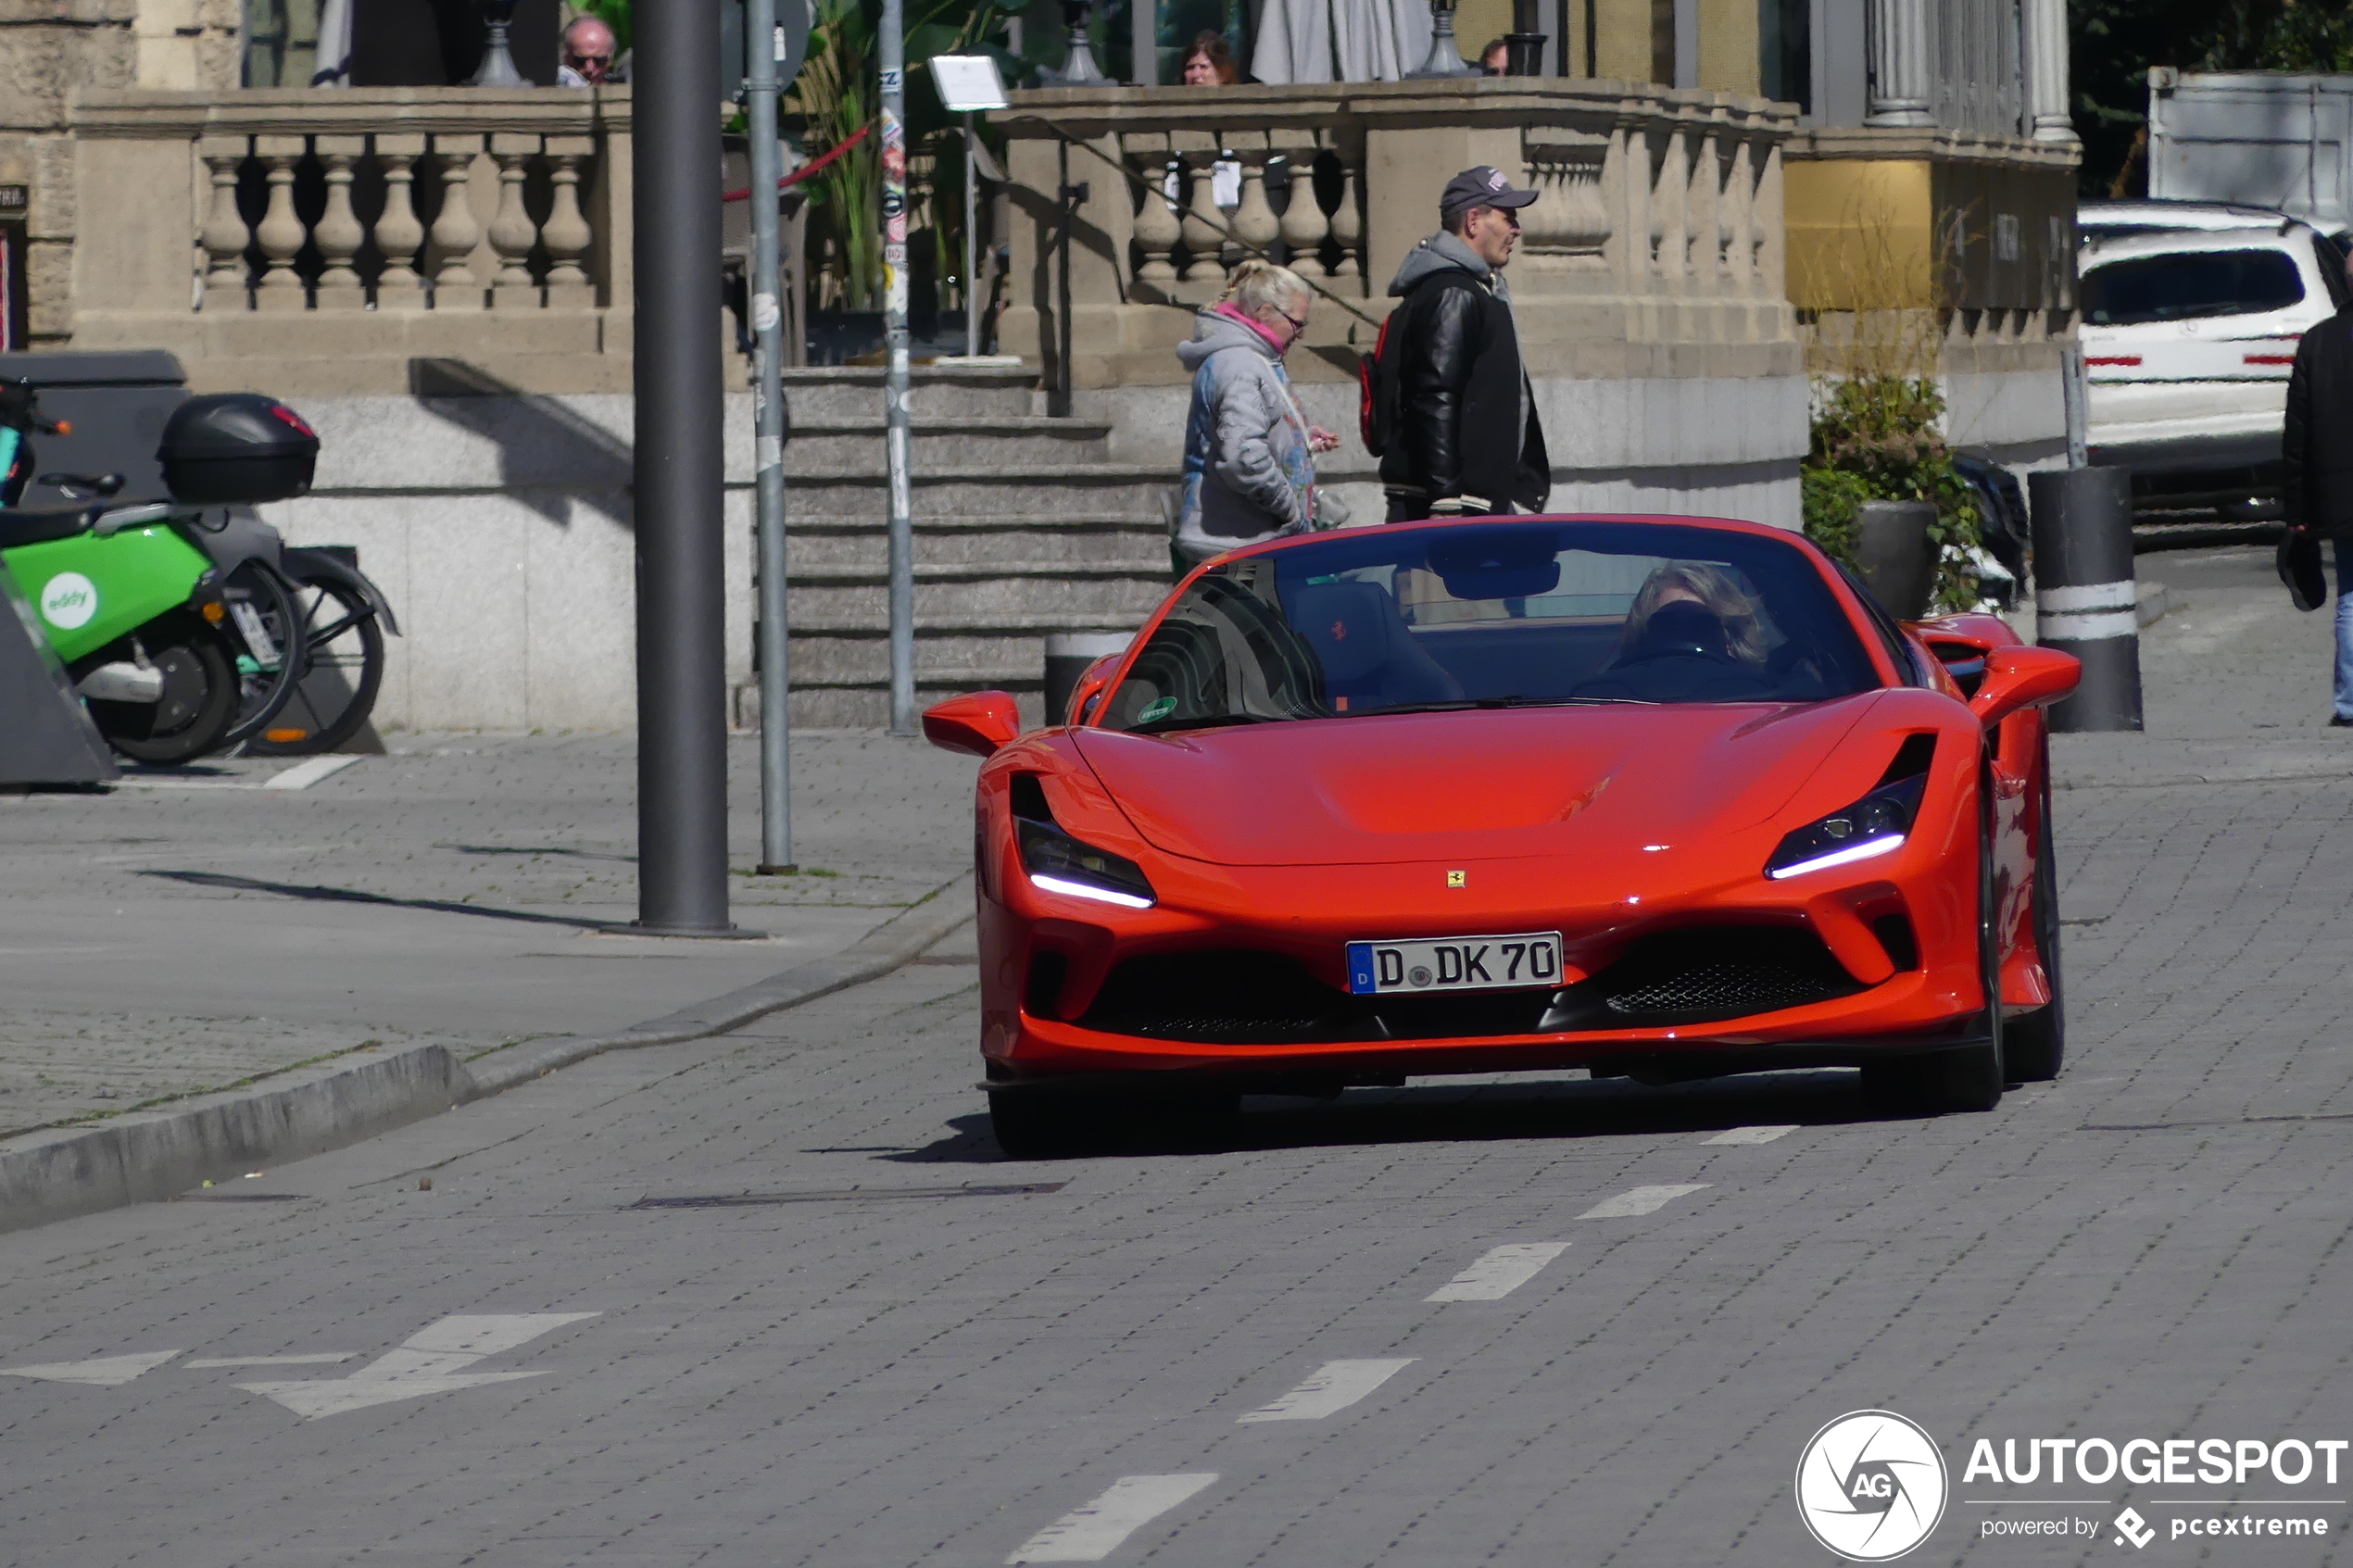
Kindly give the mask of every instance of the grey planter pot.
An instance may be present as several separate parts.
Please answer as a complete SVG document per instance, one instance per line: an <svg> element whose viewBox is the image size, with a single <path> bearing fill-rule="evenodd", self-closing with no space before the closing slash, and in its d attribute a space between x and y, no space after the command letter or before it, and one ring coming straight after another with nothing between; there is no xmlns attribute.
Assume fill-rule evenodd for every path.
<svg viewBox="0 0 2353 1568"><path fill-rule="evenodd" d="M1858 509L1857 560L1861 576L1883 607L1898 620L1919 620L1928 612L1935 583L1937 558L1928 533L1937 514L1932 502L1876 500L1863 503Z"/></svg>

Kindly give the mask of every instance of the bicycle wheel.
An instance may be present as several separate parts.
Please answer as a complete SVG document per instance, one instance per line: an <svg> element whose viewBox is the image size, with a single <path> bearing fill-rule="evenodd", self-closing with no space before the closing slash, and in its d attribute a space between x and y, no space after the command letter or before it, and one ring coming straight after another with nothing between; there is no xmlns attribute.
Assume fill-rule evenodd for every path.
<svg viewBox="0 0 2353 1568"><path fill-rule="evenodd" d="M230 574L224 588L230 614L229 641L239 649L235 661L239 683L237 713L220 744L232 746L261 733L289 699L302 670L301 649L291 632L300 622L292 587L276 572L250 560Z"/></svg>
<svg viewBox="0 0 2353 1568"><path fill-rule="evenodd" d="M283 708L247 749L257 755L308 755L334 751L348 742L369 721L382 683L384 657L384 633L373 607L349 586L329 580L304 581L298 575L294 584L294 603L302 628L303 668Z"/></svg>

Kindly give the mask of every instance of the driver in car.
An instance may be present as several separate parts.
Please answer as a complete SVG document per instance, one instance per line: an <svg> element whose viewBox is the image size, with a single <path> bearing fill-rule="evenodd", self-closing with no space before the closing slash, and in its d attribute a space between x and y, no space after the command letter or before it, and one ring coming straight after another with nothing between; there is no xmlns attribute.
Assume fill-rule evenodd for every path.
<svg viewBox="0 0 2353 1568"><path fill-rule="evenodd" d="M1736 700L1763 694L1768 679L1768 647L1762 621L1754 600L1719 568L1699 562L1668 561L1655 569L1636 593L1620 633L1617 650L1609 667L1577 688L1579 696L1624 697L1645 701Z"/></svg>

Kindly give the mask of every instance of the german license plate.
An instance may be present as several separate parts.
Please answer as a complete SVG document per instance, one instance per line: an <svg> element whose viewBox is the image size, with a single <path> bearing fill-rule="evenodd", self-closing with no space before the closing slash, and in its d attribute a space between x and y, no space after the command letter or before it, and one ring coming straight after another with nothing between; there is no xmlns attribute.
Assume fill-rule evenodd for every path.
<svg viewBox="0 0 2353 1568"><path fill-rule="evenodd" d="M1556 932L1424 940L1350 942L1347 952L1351 993L1378 995L1557 986L1561 979L1561 935Z"/></svg>

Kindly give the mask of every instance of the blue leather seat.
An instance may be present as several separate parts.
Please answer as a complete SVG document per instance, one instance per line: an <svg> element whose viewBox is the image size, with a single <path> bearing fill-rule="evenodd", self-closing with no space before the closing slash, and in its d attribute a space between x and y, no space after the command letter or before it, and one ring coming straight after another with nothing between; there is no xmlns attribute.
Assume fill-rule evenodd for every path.
<svg viewBox="0 0 2353 1568"><path fill-rule="evenodd" d="M1389 590L1371 583L1313 583L1299 589L1290 615L1292 627L1321 662L1326 700L1335 713L1429 702L1463 700L1465 694L1460 683L1419 647Z"/></svg>

